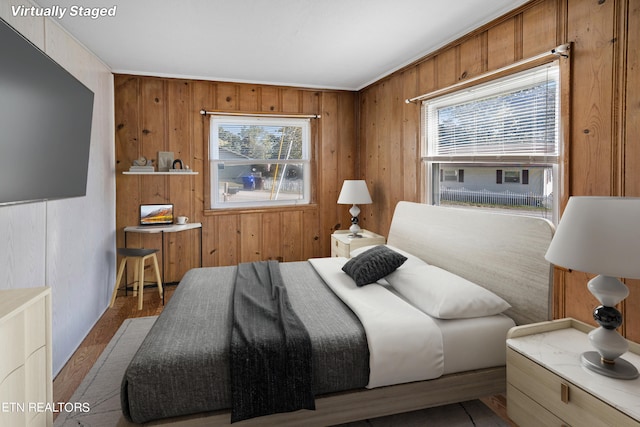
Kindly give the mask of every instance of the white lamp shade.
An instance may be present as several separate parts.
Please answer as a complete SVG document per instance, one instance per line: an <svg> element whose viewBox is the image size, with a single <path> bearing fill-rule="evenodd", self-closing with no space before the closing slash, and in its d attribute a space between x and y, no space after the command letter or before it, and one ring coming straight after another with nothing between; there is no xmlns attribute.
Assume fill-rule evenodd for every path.
<svg viewBox="0 0 640 427"><path fill-rule="evenodd" d="M372 202L365 180L345 180L342 187L337 203L340 204L371 204Z"/></svg>
<svg viewBox="0 0 640 427"><path fill-rule="evenodd" d="M545 257L549 262L566 268L594 274L623 278L640 278L640 198L614 197L571 197L567 205Z"/></svg>

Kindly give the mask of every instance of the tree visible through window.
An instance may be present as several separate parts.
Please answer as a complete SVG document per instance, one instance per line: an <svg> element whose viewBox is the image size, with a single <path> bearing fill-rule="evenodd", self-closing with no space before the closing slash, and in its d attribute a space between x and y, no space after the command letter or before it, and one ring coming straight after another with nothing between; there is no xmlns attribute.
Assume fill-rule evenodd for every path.
<svg viewBox="0 0 640 427"><path fill-rule="evenodd" d="M309 203L309 178L310 125L308 119L255 118L248 117L211 117L210 139L211 189L211 208L240 207Z"/></svg>

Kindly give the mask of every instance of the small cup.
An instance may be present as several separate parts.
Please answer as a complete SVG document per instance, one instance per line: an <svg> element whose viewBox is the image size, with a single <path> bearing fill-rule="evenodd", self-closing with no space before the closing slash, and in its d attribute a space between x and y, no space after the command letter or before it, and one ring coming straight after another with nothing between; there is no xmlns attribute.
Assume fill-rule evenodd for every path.
<svg viewBox="0 0 640 427"><path fill-rule="evenodd" d="M184 216L178 216L177 219L177 224L182 225L187 224L189 219L188 217Z"/></svg>

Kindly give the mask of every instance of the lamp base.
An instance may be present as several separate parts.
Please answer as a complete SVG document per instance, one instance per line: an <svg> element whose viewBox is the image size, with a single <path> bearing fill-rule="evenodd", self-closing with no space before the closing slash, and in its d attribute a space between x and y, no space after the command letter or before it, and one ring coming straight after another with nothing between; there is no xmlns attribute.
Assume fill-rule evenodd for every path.
<svg viewBox="0 0 640 427"><path fill-rule="evenodd" d="M599 352L594 351L583 352L581 356L582 365L586 368L601 375L607 376L612 378L630 380L637 378L639 373L635 366L621 358L615 359L615 363L603 363Z"/></svg>
<svg viewBox="0 0 640 427"><path fill-rule="evenodd" d="M358 224L359 222L358 217L360 210L357 205L353 204L349 211L352 216L351 221L351 225L349 229L352 233L347 237L352 238L356 238L363 237L357 233L361 233L361 229Z"/></svg>

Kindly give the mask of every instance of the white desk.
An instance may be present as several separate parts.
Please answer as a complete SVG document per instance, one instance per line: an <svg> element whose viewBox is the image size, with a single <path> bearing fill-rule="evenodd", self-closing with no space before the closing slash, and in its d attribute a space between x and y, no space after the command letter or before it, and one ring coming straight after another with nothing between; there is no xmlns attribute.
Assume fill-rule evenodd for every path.
<svg viewBox="0 0 640 427"><path fill-rule="evenodd" d="M197 228L202 228L202 223L188 223L182 225L178 224L164 225L160 226L156 225L142 226L129 226L124 228L124 232L148 233L149 234L171 232L179 232Z"/></svg>
<svg viewBox="0 0 640 427"><path fill-rule="evenodd" d="M202 223L188 223L183 225L175 224L163 226L128 226L124 228L124 246L127 247L127 234L130 233L153 234L161 233L162 239L161 259L162 265L162 278L163 286L165 283L165 264L164 260L165 244L165 233L173 233L196 229L199 229L200 247L200 268L203 264L202 241Z"/></svg>

